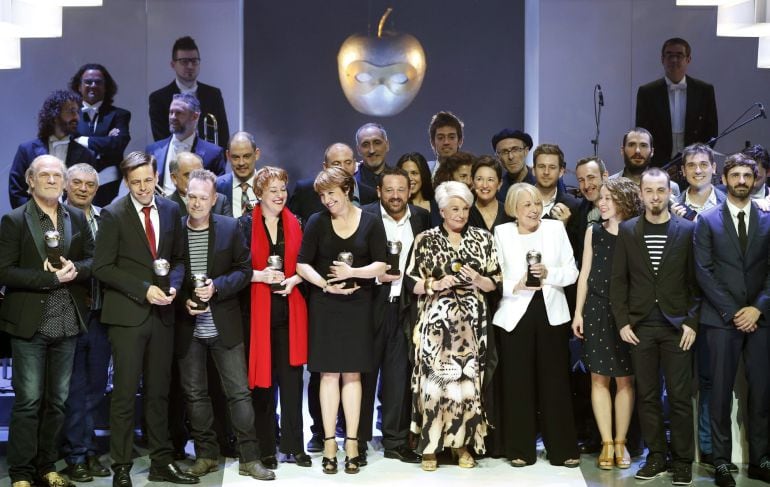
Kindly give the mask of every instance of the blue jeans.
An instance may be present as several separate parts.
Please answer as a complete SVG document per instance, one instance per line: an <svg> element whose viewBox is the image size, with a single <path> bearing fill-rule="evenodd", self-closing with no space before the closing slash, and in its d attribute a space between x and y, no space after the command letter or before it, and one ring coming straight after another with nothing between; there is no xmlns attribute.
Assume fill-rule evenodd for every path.
<svg viewBox="0 0 770 487"><path fill-rule="evenodd" d="M186 355L178 359L181 386L187 403L188 414L191 425L191 434L194 440L196 457L201 458L217 459L219 455L219 448L213 428L213 410L208 390L207 371L207 351L209 351L217 368L229 409L232 425L238 442L240 462L256 461L260 456L254 425L254 415L248 383L244 347L242 343L229 349L222 345L218 338L210 339L192 338ZM275 445L267 445L273 452Z"/></svg>
<svg viewBox="0 0 770 487"><path fill-rule="evenodd" d="M66 414L63 432L65 440L64 449L68 465L86 462L86 456L97 455L94 434L94 415L104 397L108 378L108 369L111 351L106 329L99 320L100 312L96 311L89 314L88 332L80 335L77 340L74 362L66 408Z"/></svg>
<svg viewBox="0 0 770 487"><path fill-rule="evenodd" d="M58 457L57 439L63 424L76 341L76 337L53 339L37 333L29 339L11 337L13 364L12 386L15 394L9 429L7 458L11 482L24 481L33 481L37 475L44 475L55 470L54 464Z"/></svg>

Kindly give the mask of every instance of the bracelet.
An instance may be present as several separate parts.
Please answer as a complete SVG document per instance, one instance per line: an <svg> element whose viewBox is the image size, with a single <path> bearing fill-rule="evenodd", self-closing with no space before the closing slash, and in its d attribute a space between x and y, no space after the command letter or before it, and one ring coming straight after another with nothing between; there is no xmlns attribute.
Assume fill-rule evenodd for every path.
<svg viewBox="0 0 770 487"><path fill-rule="evenodd" d="M432 284L433 284L435 280L433 277L428 277L430 278L425 279L424 283L425 291L428 296L433 296L434 294L434 289L432 288Z"/></svg>
<svg viewBox="0 0 770 487"><path fill-rule="evenodd" d="M325 293L327 293L328 282L324 282L324 285L322 287L322 291Z"/></svg>

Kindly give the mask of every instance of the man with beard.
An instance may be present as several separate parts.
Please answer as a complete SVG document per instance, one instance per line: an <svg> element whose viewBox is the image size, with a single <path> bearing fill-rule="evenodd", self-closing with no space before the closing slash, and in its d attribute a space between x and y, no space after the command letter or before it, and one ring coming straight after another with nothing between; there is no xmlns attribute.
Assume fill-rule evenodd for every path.
<svg viewBox="0 0 770 487"><path fill-rule="evenodd" d="M739 362L743 358L748 386L748 421L746 428L749 447L748 477L770 482L770 459L768 455L768 414L770 410L770 357L768 350L770 299L770 264L767 259L770 242L770 216L752 204L751 193L757 174L756 162L740 152L726 159L722 179L728 192L726 201L698 216L694 237L696 274L705 298L701 313L701 322L708 331L707 337L712 387L710 398L710 418L716 485L724 487L736 486L729 467L732 451L731 415L733 389Z"/></svg>
<svg viewBox="0 0 770 487"><path fill-rule="evenodd" d="M643 437L649 449L646 463L635 475L636 479L648 480L666 473L666 458L668 450L661 401L661 367L670 404L671 452L674 485L689 485L692 480L693 442L692 379L692 359L690 351L696 336L700 298L694 271L694 262L691 242L694 223L668 212L670 189L668 174L657 168L649 168L640 175L640 188L645 214L620 223L613 260L610 293L612 308L621 339L630 344L637 389L637 406Z"/></svg>
<svg viewBox="0 0 770 487"><path fill-rule="evenodd" d="M436 160L427 161L432 174L434 174L445 158L456 154L461 147L463 142L463 130L464 124L457 116L448 111L440 111L432 117L429 127L430 144L436 156Z"/></svg>
<svg viewBox="0 0 770 487"><path fill-rule="evenodd" d="M637 183L640 183L642 173L649 167L654 153L653 142L653 138L649 131L641 127L635 127L624 134L621 152L624 162L624 169L617 173L611 175L610 178L624 177L628 178ZM671 192L677 198L680 193L678 184L673 181L669 181Z"/></svg>
<svg viewBox="0 0 770 487"><path fill-rule="evenodd" d="M81 98L79 94L65 90L58 90L51 93L46 99L38 115L38 129L37 138L27 142L20 144L10 168L8 186L10 204L12 208L16 208L29 201L28 186L26 178L26 171L34 159L41 155L50 154L65 162L67 168L77 163L86 163L93 166L97 163L93 152L77 143L72 137L77 132L80 110Z"/></svg>
<svg viewBox="0 0 770 487"><path fill-rule="evenodd" d="M355 175L356 181L372 188L377 186L377 176L381 174L383 170L387 165L385 161L389 148L389 143L385 129L382 125L375 123L366 123L357 130L355 138L357 151L362 160L358 166L358 170Z"/></svg>
<svg viewBox="0 0 770 487"><path fill-rule="evenodd" d="M170 195L176 190L169 168L170 162L176 159L180 152L193 152L202 158L204 167L218 175L225 174L225 162L224 151L218 146L210 143L198 137L196 130L197 124L201 111L200 103L194 95L186 93L174 95L168 111L168 125L172 135L164 139L147 146L145 152L153 156L157 161L159 190L165 195Z"/></svg>
<svg viewBox="0 0 770 487"><path fill-rule="evenodd" d="M361 208L382 218L388 242L401 242L401 249L398 258L398 268L379 276L378 280L382 285L377 287L374 302L375 330L373 371L362 375L362 401L359 433L360 445L372 440L372 423L378 372L381 377L382 428L384 456L408 463L420 463L420 456L408 447L408 437L410 421L411 397L409 386L410 369L409 364L409 344L402 324L409 319L411 305L417 303L411 299L412 293L404 284L403 276L415 236L430 227L430 215L426 210L409 204L409 177L403 169L386 167L383 171L377 189L379 200Z"/></svg>
<svg viewBox="0 0 770 487"><path fill-rule="evenodd" d="M245 213L251 201L257 201L253 186L253 180L256 170L256 165L261 153L252 134L245 132L237 132L230 138L226 155L233 173L223 174L217 178L217 192L226 196L233 203L232 216L238 218Z"/></svg>

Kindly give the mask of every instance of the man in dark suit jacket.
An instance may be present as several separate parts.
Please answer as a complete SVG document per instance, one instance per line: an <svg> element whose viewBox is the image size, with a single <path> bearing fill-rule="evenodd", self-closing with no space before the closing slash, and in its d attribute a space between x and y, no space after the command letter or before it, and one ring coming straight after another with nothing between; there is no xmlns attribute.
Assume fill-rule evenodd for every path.
<svg viewBox="0 0 770 487"><path fill-rule="evenodd" d="M0 226L0 283L6 287L5 298L0 313L0 329L11 336L13 367L12 383L15 394L8 437L8 471L13 485L28 485L34 481L50 486L67 485L67 481L56 472L54 464L58 458L58 436L63 424L77 335L84 330L88 309L86 302L94 244L86 218L80 210L59 203L66 178L66 168L62 161L52 156L44 155L33 160L26 175L33 199L3 217ZM48 234L58 231L58 256L48 250Z"/></svg>
<svg viewBox="0 0 770 487"><path fill-rule="evenodd" d="M220 89L197 81L200 70L200 56L198 48L194 40L189 35L176 40L172 48L171 68L175 71L175 79L168 85L150 94L149 99L149 114L153 139L157 141L167 138L171 135L167 122L168 116L168 108L174 95L184 92L194 94L200 101L202 114L198 122L198 135L203 136L205 131L204 127L208 115L213 116L216 121L217 129L217 143L222 149L226 149L230 133L223 99ZM212 126L208 131L208 141L213 142L214 131Z"/></svg>
<svg viewBox="0 0 770 487"><path fill-rule="evenodd" d="M304 222L313 214L324 209L319 196L313 187L316 176L300 180L296 183L288 202L289 209ZM322 167L327 168L336 166L341 168L352 175L356 174L356 163L354 159L353 150L347 145L343 143L334 143L325 150ZM366 185L354 179L355 183L353 199L354 203L360 206L377 202L377 194L374 188Z"/></svg>
<svg viewBox="0 0 770 487"><path fill-rule="evenodd" d="M135 396L142 376L144 401L151 462L149 480L179 483L197 483L199 479L181 472L173 461L173 452L168 432L168 393L174 335L174 299L184 277L184 253L182 228L178 205L154 194L157 181L157 164L154 156L140 152L131 152L121 164L121 172L130 193L102 209L94 265L94 274L105 286L102 316L102 322L108 326L108 333L113 348L114 386L111 400L110 423L111 428L110 453L113 460L113 487L131 487L131 477ZM166 280L156 275L156 269L162 271L161 259L166 261Z"/></svg>
<svg viewBox="0 0 770 487"><path fill-rule="evenodd" d="M690 484L692 475L691 469L694 453L692 407L692 358L689 352L694 342L698 326L699 292L695 277L691 242L694 223L669 213L670 182L668 174L657 168L650 168L641 175L641 193L645 208L644 215L630 219L620 224L614 255L610 293L613 314L622 339L632 345L631 356L636 377L638 410L643 437L649 448L647 462L635 475L637 479L651 479L666 472L667 445L660 399L660 372L662 368L669 400L671 428L671 450L674 484Z"/></svg>
<svg viewBox="0 0 770 487"><path fill-rule="evenodd" d="M729 470L732 451L731 417L733 388L739 361L743 358L749 390L747 435L749 444L749 477L770 482L770 465L767 461L768 449L768 415L770 407L770 356L768 348L770 333L770 322L767 317L770 310L770 261L767 256L770 245L770 214L758 210L751 200L751 191L757 174L756 163L739 152L727 158L723 171L723 181L728 191L727 200L716 207L701 214L697 220L694 236L696 275L705 298L701 310L701 322L708 330L708 344L712 380L710 416L716 484L722 486L736 486Z"/></svg>
<svg viewBox="0 0 770 487"><path fill-rule="evenodd" d="M636 115L636 126L645 128L653 134L656 150L652 159L652 164L657 167L664 165L686 146L698 142L707 142L718 134L718 121L714 90L712 85L686 75L687 68L691 60L691 48L685 39L673 38L664 42L661 52L661 59L665 72L665 77L639 87L637 94ZM672 110L677 118L672 120Z"/></svg>
<svg viewBox="0 0 770 487"><path fill-rule="evenodd" d="M98 206L106 206L117 196L121 179L118 167L123 158L125 150L131 138L129 128L131 112L113 105L113 100L117 90L117 84L105 67L100 64L90 63L81 66L70 81L70 90L80 93L83 99L82 114L78 124L76 141L96 154L100 183L98 191L94 199L94 204Z"/></svg>
<svg viewBox="0 0 770 487"><path fill-rule="evenodd" d="M356 146L358 154L362 159L354 176L357 182L373 188L377 186L377 179L387 165L385 161L389 150L389 143L386 132L383 126L379 124L370 122L365 124L358 129L356 133Z"/></svg>
<svg viewBox="0 0 770 487"><path fill-rule="evenodd" d="M87 163L96 167L96 159L93 152L77 143L72 137L76 134L79 118L81 98L79 94L66 90L58 90L51 93L44 102L38 116L38 133L36 139L20 144L9 171L8 189L11 208L16 208L27 202L30 198L25 172L35 158L41 155L50 154L65 162L67 167L80 163Z"/></svg>
<svg viewBox="0 0 770 487"><path fill-rule="evenodd" d="M217 177L217 192L225 195L233 205L233 214L234 218L240 218L251 203L258 201L253 185L253 179L256 172L256 163L260 156L260 150L253 135L247 132L238 132L231 137L226 153L232 172Z"/></svg>
<svg viewBox="0 0 770 487"><path fill-rule="evenodd" d="M398 259L397 274L386 273L378 278L382 285L376 288L374 301L375 331L375 366L372 372L362 374L362 402L359 435L361 446L372 439L372 420L378 373L381 377L382 403L382 427L384 454L386 458L393 458L408 463L420 463L420 456L407 446L410 421L411 399L409 384L410 370L408 334L402 325L406 311L400 305L402 296L410 293L405 289L403 276L414 239L420 233L430 228L430 215L426 210L409 204L409 177L403 169L386 167L381 174L381 181L377 188L379 201L363 206L362 210L382 217L388 240L401 242L402 246ZM359 453L366 452L360 448Z"/></svg>
<svg viewBox="0 0 770 487"><path fill-rule="evenodd" d="M179 361L180 379L195 442L196 462L187 472L198 477L218 469L220 452L212 426L214 414L207 386L207 353L211 354L222 381L229 406L233 428L237 436L240 460L239 473L261 480L275 479L274 473L264 467L260 460L260 450L256 438L254 412L249 391L238 293L250 283L252 271L250 252L239 229L237 220L212 214L211 210L217 198L215 190L216 176L209 171L197 170L191 173L187 196L188 217L183 218L185 248L187 257L176 326L175 351ZM193 288L193 277L201 272L207 276L202 287ZM274 451L274 445L267 445L268 450Z"/></svg>
<svg viewBox="0 0 770 487"><path fill-rule="evenodd" d="M204 169L202 159L196 154L188 152L183 152L177 155L176 160L172 161L169 166L171 173L172 179L176 189L168 198L179 205L180 212L183 217L188 215L186 198L190 175L196 170ZM217 192L217 197L212 209L212 213L232 217L232 210L229 199L223 194Z"/></svg>
<svg viewBox="0 0 770 487"><path fill-rule="evenodd" d="M198 137L195 131L195 127L200 114L200 104L194 96L189 94L178 94L173 96L168 115L168 124L174 134L169 137L149 145L145 151L157 160L158 168L159 188L167 195L172 193L175 189L168 167L172 160L176 159L178 154L182 152L192 152L198 155L202 160L204 168L210 170L218 175L225 174L225 161L224 152L221 148Z"/></svg>

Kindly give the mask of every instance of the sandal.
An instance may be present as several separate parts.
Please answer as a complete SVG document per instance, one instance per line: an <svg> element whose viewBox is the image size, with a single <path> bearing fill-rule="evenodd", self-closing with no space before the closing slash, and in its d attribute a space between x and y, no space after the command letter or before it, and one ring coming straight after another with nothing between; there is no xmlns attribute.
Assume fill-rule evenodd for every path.
<svg viewBox="0 0 770 487"><path fill-rule="evenodd" d="M579 467L580 463L580 459L578 458L567 459L563 464L563 466L569 468L574 468Z"/></svg>
<svg viewBox="0 0 770 487"><path fill-rule="evenodd" d="M326 474L336 474L338 471L338 465L336 455L336 439L333 435L332 437L323 438L324 443L327 441L335 441L335 457L330 457L322 456L322 471Z"/></svg>
<svg viewBox="0 0 770 487"><path fill-rule="evenodd" d="M437 458L435 454L422 454L421 466L422 470L428 472L437 470Z"/></svg>
<svg viewBox="0 0 770 487"><path fill-rule="evenodd" d="M452 456L457 458L458 466L462 468L473 468L476 466L476 462L472 455L468 451L465 447L461 448L452 449Z"/></svg>
<svg viewBox="0 0 770 487"><path fill-rule="evenodd" d="M598 468L604 470L612 470L614 466L613 452L613 447L614 443L611 441L602 441L602 447L601 452L598 458L597 463Z"/></svg>
<svg viewBox="0 0 770 487"><path fill-rule="evenodd" d="M527 462L525 460L518 458L514 459L513 458L510 462L511 466L514 467L518 468L525 467L527 466Z"/></svg>
<svg viewBox="0 0 770 487"><path fill-rule="evenodd" d="M359 473L362 459L360 454L352 458L345 456L345 467L344 471L348 474L355 474ZM345 437L346 446L348 441L354 441L358 442L358 438Z"/></svg>
<svg viewBox="0 0 770 487"><path fill-rule="evenodd" d="M624 439L622 440L616 440L614 443L615 465L616 466L621 469L626 469L630 467L631 463L631 458L629 453L626 447L626 440Z"/></svg>

